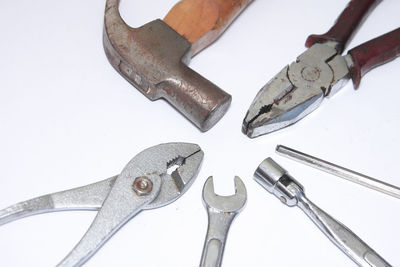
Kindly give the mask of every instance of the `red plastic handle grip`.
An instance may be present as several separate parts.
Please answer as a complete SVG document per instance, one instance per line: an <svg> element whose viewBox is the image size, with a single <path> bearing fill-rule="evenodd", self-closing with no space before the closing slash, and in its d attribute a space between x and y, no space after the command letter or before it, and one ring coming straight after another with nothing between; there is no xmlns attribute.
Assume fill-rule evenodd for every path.
<svg viewBox="0 0 400 267"><path fill-rule="evenodd" d="M347 43L355 32L359 26L376 5L380 3L383 0L351 0L347 6L342 12L334 24L329 31L324 34L320 35L311 35L307 38L306 43L306 47L310 47L316 43L322 43L328 41L333 41L338 43L337 48L339 53L342 53Z"/></svg>
<svg viewBox="0 0 400 267"><path fill-rule="evenodd" d="M353 61L353 65L350 69L351 75L353 82L355 88L358 89L362 76L370 70L375 67L390 61L394 59L400 55L400 28L397 29L371 40L352 49L347 53L351 55Z"/></svg>

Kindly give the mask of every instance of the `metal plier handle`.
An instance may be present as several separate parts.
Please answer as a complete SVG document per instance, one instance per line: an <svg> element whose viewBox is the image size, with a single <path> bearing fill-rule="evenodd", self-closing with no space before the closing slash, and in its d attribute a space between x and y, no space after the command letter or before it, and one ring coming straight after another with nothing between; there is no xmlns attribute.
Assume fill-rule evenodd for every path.
<svg viewBox="0 0 400 267"><path fill-rule="evenodd" d="M183 195L193 182L200 167L204 155L199 145L186 143L167 143L148 148L137 155L129 162L120 174L96 183L60 192L49 194L26 201L18 203L0 211L0 225L28 216L42 213L69 210L98 210L97 216L81 240L65 258L57 266L80 266L84 263L114 234L126 223L141 211L165 206Z"/></svg>

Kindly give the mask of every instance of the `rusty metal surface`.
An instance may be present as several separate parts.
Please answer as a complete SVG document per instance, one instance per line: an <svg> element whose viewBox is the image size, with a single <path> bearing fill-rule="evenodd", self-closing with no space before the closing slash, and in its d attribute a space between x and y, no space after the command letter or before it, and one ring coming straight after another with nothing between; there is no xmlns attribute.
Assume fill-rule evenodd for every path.
<svg viewBox="0 0 400 267"><path fill-rule="evenodd" d="M138 28L130 28L122 19L118 11L119 0L108 0L106 4L103 37L104 48L111 65L127 80L151 100L162 98L166 100L202 131L207 131L219 121L226 112L231 102L231 96L227 93L185 65L190 61L191 51L191 44L161 20L155 20Z"/></svg>

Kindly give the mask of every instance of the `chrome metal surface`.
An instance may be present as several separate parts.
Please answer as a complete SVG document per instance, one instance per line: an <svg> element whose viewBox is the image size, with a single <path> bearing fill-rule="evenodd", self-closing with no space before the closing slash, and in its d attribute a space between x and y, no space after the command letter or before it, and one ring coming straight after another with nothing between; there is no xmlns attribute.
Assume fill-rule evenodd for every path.
<svg viewBox="0 0 400 267"><path fill-rule="evenodd" d="M278 164L270 158L266 158L258 167L254 174L254 179L269 192L275 195L285 204L289 206L297 206L305 212L305 213L332 242L359 266L387 267L391 265L387 262L363 241L354 233L344 225L319 208L305 197L303 186L298 182L284 169Z"/></svg>
<svg viewBox="0 0 400 267"><path fill-rule="evenodd" d="M142 210L162 207L172 202L184 194L193 182L200 167L204 155L199 146L195 144L183 143L168 143L149 148L141 152L130 161L119 175L94 184L44 196L22 202L0 211L0 225L27 216L47 212L82 209L99 211L92 224L81 240L59 265L64 266L80 266L85 262L116 232L127 222ZM146 176L147 186L140 184L148 189L145 194L138 194L132 187L135 181Z"/></svg>
<svg viewBox="0 0 400 267"><path fill-rule="evenodd" d="M42 196L18 203L0 211L0 225L2 225L25 217L44 213L69 210L92 210L96 211L100 209L104 200L109 193L115 181L118 176L114 176L105 180L95 183L77 188L72 189L50 194Z"/></svg>
<svg viewBox="0 0 400 267"><path fill-rule="evenodd" d="M295 123L319 107L324 97L332 95L342 88L349 78L349 70L347 62L343 56L338 55L336 50L330 42L323 44L315 44L299 56L296 61L287 66L260 90L253 101L244 119L242 126L243 133L252 138L284 128Z"/></svg>
<svg viewBox="0 0 400 267"><path fill-rule="evenodd" d="M323 93L319 88L308 90L298 90L291 82L288 77L289 66L286 66L283 70L263 87L258 93L250 107L243 121L242 128L243 133L252 138L281 129L294 123L318 107L322 101L323 97ZM297 101L292 101L293 98Z"/></svg>
<svg viewBox="0 0 400 267"><path fill-rule="evenodd" d="M293 149L280 145L275 148L277 153L284 156L288 158L307 165L353 182L397 198L400 198L400 188L396 186L392 185L371 177L365 175L340 166L318 158Z"/></svg>
<svg viewBox="0 0 400 267"><path fill-rule="evenodd" d="M203 267L214 267L221 266L225 244L230 226L236 216L245 206L247 199L247 194L245 186L241 179L237 175L235 178L235 194L230 196L220 196L215 194L214 190L213 177L209 177L205 183L203 189L203 200L207 210L208 216L208 228L202 254L200 266Z"/></svg>
<svg viewBox="0 0 400 267"><path fill-rule="evenodd" d="M144 206L151 202L156 198L160 191L162 183L161 178L157 173L148 177L153 185L153 190L148 194L143 196L139 196L131 190L132 179L133 178L126 173L116 179L115 183L97 215L87 231L80 241L72 250L57 266L80 266L93 256L96 251L117 231L126 223L143 209Z"/></svg>

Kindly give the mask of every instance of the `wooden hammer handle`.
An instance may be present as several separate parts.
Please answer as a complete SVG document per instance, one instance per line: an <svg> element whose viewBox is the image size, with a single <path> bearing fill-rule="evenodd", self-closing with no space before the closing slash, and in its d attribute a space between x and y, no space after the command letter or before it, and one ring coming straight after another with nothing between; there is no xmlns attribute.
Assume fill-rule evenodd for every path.
<svg viewBox="0 0 400 267"><path fill-rule="evenodd" d="M171 9L164 19L165 22L177 32L188 40L192 45L192 55L196 54L216 40L237 16L252 0L182 0Z"/></svg>

